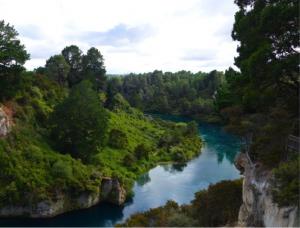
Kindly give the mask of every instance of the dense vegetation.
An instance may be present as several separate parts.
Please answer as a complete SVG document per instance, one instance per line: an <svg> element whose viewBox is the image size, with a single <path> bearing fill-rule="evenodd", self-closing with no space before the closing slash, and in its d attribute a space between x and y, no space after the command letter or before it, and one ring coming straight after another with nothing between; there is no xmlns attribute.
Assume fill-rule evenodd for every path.
<svg viewBox="0 0 300 228"><path fill-rule="evenodd" d="M164 72L155 70L157 71L141 74L131 74L119 77L116 76L109 79L112 83L118 92L122 94L127 99L131 106L146 112L168 113L178 115L184 115L199 120L204 120L213 123L221 122L219 118L213 111L213 98L217 87L223 88L226 84L224 74L215 70L209 73L199 72L194 74L188 71L181 71L176 73L168 72Z"/></svg>
<svg viewBox="0 0 300 228"><path fill-rule="evenodd" d="M99 188L103 176L116 178L126 190L128 194L132 194L134 179L139 175L162 161L184 162L200 153L202 142L199 136L196 122L178 124L145 117L141 111L132 107L122 96L111 88L111 92L104 94L102 90L106 80L102 54L95 48L90 48L86 55L82 55L78 47L73 45L64 49L61 55L55 55L47 60L45 67L41 67L34 71L27 71L22 66L29 57L25 49L16 38L18 34L13 27L1 21L0 25L1 55L1 69L0 74L1 86L1 102L0 107L10 113L12 128L11 132L0 140L0 206L9 205L33 205L42 200L58 200L65 193L75 197L82 192L91 192L99 195ZM81 206L68 201L67 209L75 209Z"/></svg>
<svg viewBox="0 0 300 228"><path fill-rule="evenodd" d="M229 224L237 220L239 209L242 203L242 187L243 179L231 180L224 180L215 184L210 184L207 190L205 189L199 191L195 193L195 198L192 200L190 205L184 204L180 206L175 202L169 199L166 204L157 208L151 209L142 213L139 212L130 216L125 223L117 224L116 227L192 227L196 226L213 227Z"/></svg>
<svg viewBox="0 0 300 228"><path fill-rule="evenodd" d="M298 153L292 156L286 148L286 141L289 135L299 136L299 29L299 1L289 0L285 1L275 0L268 1L262 0L251 1L235 0L240 10L236 13L232 33L232 38L240 43L237 49L238 55L235 59L235 65L240 69L240 73L230 68L225 73L227 87L217 89L216 99L214 103L214 109L228 124L225 128L226 132L236 135L241 143L242 151L246 153L251 163L260 163L271 168L276 168L273 173L278 182L273 185L273 200L280 206L292 204L299 204L299 166L295 166L295 162L291 162L291 157L298 157Z"/></svg>

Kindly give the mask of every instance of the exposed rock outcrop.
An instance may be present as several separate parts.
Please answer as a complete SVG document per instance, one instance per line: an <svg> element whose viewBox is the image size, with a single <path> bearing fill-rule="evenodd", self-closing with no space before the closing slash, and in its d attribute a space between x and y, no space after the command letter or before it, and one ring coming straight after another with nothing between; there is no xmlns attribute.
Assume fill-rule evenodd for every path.
<svg viewBox="0 0 300 228"><path fill-rule="evenodd" d="M100 189L100 194L97 194L89 192L85 192L81 193L78 197L70 197L67 193L59 195L58 200L51 200L53 201L45 200L41 201L37 203L34 207L28 206L5 206L0 209L0 217L17 217L24 216L22 217L41 218L51 217L65 212L82 208L88 208L102 201L106 201L120 205L125 201L126 197L126 191L122 187L117 180L114 180L110 178L103 178Z"/></svg>
<svg viewBox="0 0 300 228"><path fill-rule="evenodd" d="M0 107L0 139L2 138L10 132L11 126L10 120L8 116L5 112L3 107Z"/></svg>
<svg viewBox="0 0 300 228"><path fill-rule="evenodd" d="M110 178L103 178L102 181L100 189L101 200L105 201L120 205L120 204L124 203L124 202L126 198L126 191L123 189L118 181Z"/></svg>
<svg viewBox="0 0 300 228"><path fill-rule="evenodd" d="M234 160L234 164L238 170L240 170L245 176L243 183L243 203L240 209L238 218L238 222L237 226L255 226L278 227L290 227L299 226L299 207L287 207L279 208L276 204L272 203L269 183L268 181L270 177L270 170L266 169L262 166L257 167L253 166L251 167L246 155L242 153L238 153Z"/></svg>

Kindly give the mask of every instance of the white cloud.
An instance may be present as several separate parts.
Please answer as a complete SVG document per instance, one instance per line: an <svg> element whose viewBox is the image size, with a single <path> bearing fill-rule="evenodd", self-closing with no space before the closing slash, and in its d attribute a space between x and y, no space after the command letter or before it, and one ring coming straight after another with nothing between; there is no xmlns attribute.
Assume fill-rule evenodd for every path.
<svg viewBox="0 0 300 228"><path fill-rule="evenodd" d="M30 70L39 66L43 66L50 55L59 54L64 47L75 44L85 53L92 46L98 48L105 58L105 65L108 73L150 72L156 69L164 71L171 71L188 70L192 72L218 70L224 70L233 65L237 42L233 42L230 35L234 19L234 15L238 8L231 0L191 0L187 1L177 0L142 0L101 0L77 1L63 0L44 1L30 0L26 1L18 0L0 0L0 14L7 24L14 25L20 36L21 43L25 44L27 50L31 55L31 60L24 65Z"/></svg>

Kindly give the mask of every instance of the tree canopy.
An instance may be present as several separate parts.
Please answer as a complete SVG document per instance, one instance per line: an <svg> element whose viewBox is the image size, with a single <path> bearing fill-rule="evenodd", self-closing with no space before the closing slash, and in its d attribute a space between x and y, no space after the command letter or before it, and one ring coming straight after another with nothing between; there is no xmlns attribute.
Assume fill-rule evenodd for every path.
<svg viewBox="0 0 300 228"><path fill-rule="evenodd" d="M98 152L98 150L103 143L104 138L106 137L109 117L95 91L92 90L92 83L86 80L85 80L72 88L68 97L56 106L50 118L50 122L53 126L52 131L52 135L57 141L59 151L63 153L68 153L75 157L80 158L86 161Z"/></svg>
<svg viewBox="0 0 300 228"><path fill-rule="evenodd" d="M6 25L3 19L0 23L0 95L3 96L10 97L16 93L18 89L20 89L24 86L23 83L25 76L21 74L25 69L23 66L26 61L30 59L30 55L25 51L25 46L20 43L20 40L17 39L18 33L14 28L14 27L7 24Z"/></svg>
<svg viewBox="0 0 300 228"><path fill-rule="evenodd" d="M51 56L49 60L47 60L45 71L46 76L51 80L56 81L60 84L58 85L64 85L67 80L68 72L69 74L70 67L66 62L63 55L54 55L53 57Z"/></svg>
<svg viewBox="0 0 300 228"><path fill-rule="evenodd" d="M226 79L228 83L229 95L226 90L219 90L218 103L224 103L225 98L227 101L227 106L231 104L243 104L248 112L260 112L265 111L270 107L275 106L278 101L284 104L295 116L299 115L298 103L299 91L299 35L298 31L299 25L299 2L291 0L284 1L276 0L269 1L263 0L252 1L236 0L235 3L239 6L240 10L235 14L235 21L232 32L232 38L240 43L237 49L238 55L235 59L235 65L240 69L241 73L237 72L230 68L226 73ZM216 110L220 110L221 107Z"/></svg>

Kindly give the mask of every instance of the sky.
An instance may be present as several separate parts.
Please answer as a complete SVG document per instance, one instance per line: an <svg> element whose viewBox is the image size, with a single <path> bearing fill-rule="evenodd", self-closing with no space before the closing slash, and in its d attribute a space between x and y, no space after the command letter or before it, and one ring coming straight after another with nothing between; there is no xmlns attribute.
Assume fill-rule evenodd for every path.
<svg viewBox="0 0 300 228"><path fill-rule="evenodd" d="M86 54L87 50L92 47L96 47L104 57L104 64L108 74L146 73L156 70L175 72L183 70L194 72L209 72L213 70L225 71L229 66L233 66L234 58L237 54L236 49L239 43L231 39L231 32L234 21L234 15L239 10L232 0L125 0L111 0L59 1L53 0L49 1L21 0L0 0L0 19L13 26L19 34L18 38L26 47L27 52L30 53L30 60L26 62L25 67L29 70L45 65L47 59L51 56L58 54L67 46L76 45Z"/></svg>

